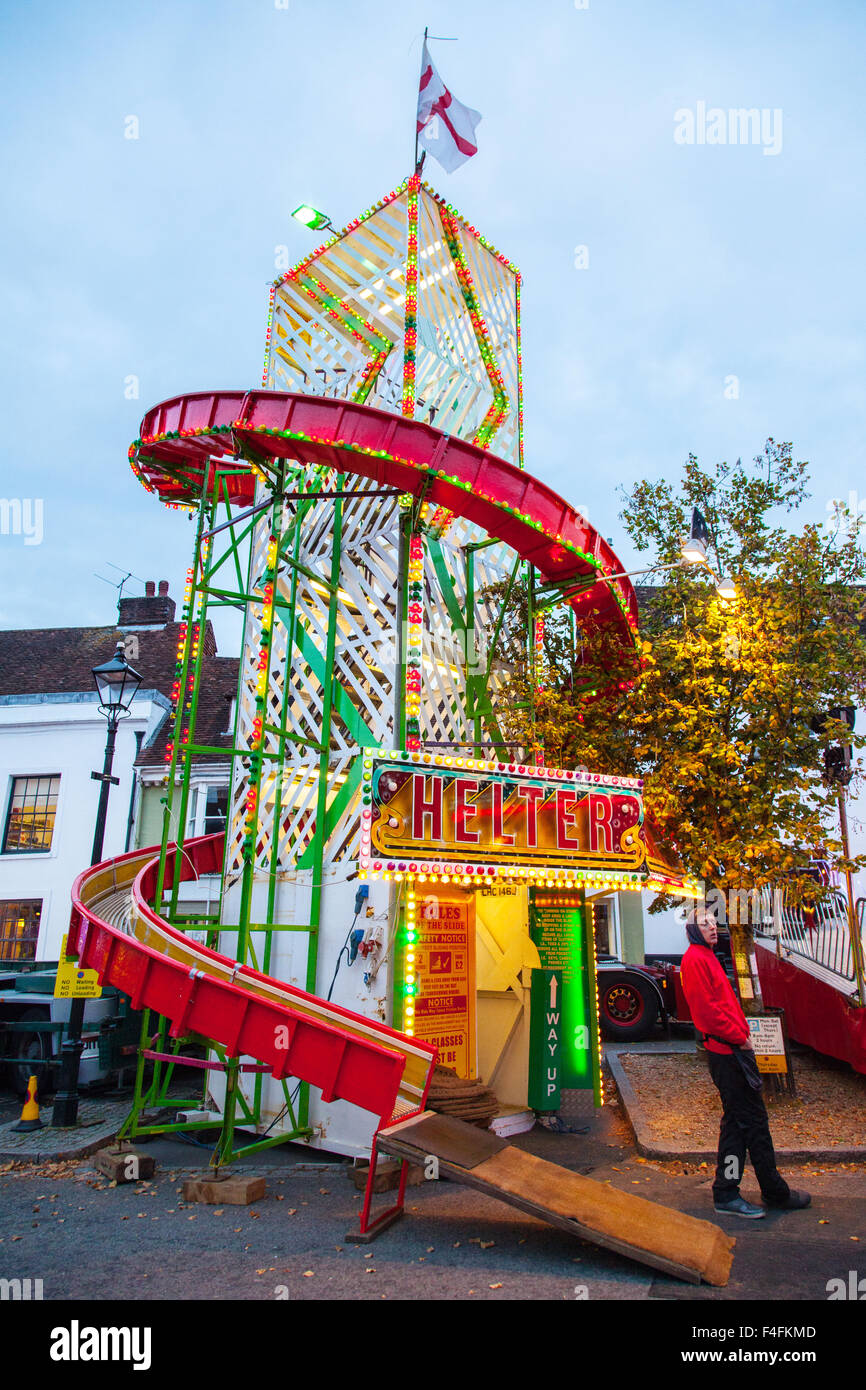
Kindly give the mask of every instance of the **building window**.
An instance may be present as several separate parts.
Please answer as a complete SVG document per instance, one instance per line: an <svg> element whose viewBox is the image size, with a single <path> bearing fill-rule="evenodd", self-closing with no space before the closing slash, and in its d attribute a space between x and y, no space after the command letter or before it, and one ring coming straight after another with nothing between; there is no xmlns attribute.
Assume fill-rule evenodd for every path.
<svg viewBox="0 0 866 1390"><path fill-rule="evenodd" d="M34 961L36 957L37 941L43 900L24 900L22 901L0 901L0 961Z"/></svg>
<svg viewBox="0 0 866 1390"><path fill-rule="evenodd" d="M608 904L603 902L590 903L592 915L592 922L595 934L596 952L599 956L613 954L610 912Z"/></svg>
<svg viewBox="0 0 866 1390"><path fill-rule="evenodd" d="M221 736L233 735L234 731L237 701L235 696L228 695L225 697L229 707L226 722L227 727L221 732Z"/></svg>
<svg viewBox="0 0 866 1390"><path fill-rule="evenodd" d="M60 775L46 776L28 776L14 778L6 823L3 845L3 853L36 853L48 851L51 846L59 791Z"/></svg>
<svg viewBox="0 0 866 1390"><path fill-rule="evenodd" d="M207 789L203 834L209 834L224 830L226 823L228 806L229 788L210 786Z"/></svg>

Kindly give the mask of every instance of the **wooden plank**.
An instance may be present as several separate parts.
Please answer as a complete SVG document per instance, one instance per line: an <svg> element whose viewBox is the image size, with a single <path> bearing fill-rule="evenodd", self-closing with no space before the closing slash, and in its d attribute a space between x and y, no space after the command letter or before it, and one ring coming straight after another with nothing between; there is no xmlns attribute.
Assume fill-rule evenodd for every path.
<svg viewBox="0 0 866 1390"><path fill-rule="evenodd" d="M479 1190L535 1217L590 1242L691 1283L727 1284L735 1241L713 1224L584 1177L505 1143L500 1150L469 1169L439 1156L439 1174ZM418 1163L436 1149L424 1147L424 1115L379 1132L376 1142L380 1151Z"/></svg>
<svg viewBox="0 0 866 1390"><path fill-rule="evenodd" d="M505 1141L491 1131L486 1130L449 1115L427 1111L400 1124L380 1132L380 1141L390 1137L396 1129L402 1130L401 1141L408 1144L425 1157L434 1156L441 1161L447 1161L468 1172L508 1147ZM383 1148L381 1141L377 1147Z"/></svg>

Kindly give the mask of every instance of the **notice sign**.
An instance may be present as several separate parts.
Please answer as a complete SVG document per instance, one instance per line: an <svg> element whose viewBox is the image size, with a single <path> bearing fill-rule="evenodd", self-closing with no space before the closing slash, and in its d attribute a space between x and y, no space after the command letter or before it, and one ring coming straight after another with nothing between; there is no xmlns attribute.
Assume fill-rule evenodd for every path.
<svg viewBox="0 0 866 1390"><path fill-rule="evenodd" d="M76 960L66 958L67 935L62 938L60 958L55 979L54 998L100 998L102 993L97 971L89 969L81 969Z"/></svg>
<svg viewBox="0 0 866 1390"><path fill-rule="evenodd" d="M747 1020L750 1031L752 1044L759 1070L763 1073L774 1074L786 1074L788 1069L784 1035L781 1017L763 1016L751 1017Z"/></svg>
<svg viewBox="0 0 866 1390"><path fill-rule="evenodd" d="M415 1036L439 1048L439 1062L455 1069L459 1078L470 1079L475 1075L475 1017L474 904L468 899L428 893L419 898L416 924L417 940L415 945L417 990L415 1001Z"/></svg>

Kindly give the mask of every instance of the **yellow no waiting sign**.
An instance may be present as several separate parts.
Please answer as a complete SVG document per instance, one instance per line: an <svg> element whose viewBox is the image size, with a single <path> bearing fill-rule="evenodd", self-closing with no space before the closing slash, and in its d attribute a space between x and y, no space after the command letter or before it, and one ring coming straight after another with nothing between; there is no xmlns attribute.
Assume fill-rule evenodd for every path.
<svg viewBox="0 0 866 1390"><path fill-rule="evenodd" d="M60 957L55 980L54 997L67 999L76 998L99 998L103 994L96 970L80 968L76 960L67 958L67 934L62 939Z"/></svg>

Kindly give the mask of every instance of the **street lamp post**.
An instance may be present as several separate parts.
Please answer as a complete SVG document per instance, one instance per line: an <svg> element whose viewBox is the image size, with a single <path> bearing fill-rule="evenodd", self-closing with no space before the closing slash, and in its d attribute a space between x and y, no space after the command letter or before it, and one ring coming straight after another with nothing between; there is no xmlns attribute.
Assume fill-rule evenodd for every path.
<svg viewBox="0 0 866 1390"><path fill-rule="evenodd" d="M624 571L612 574L602 572L605 579L609 581L627 577L654 573L660 570L673 569L682 566L702 569L712 576L719 597L729 603L737 598L736 586L732 578L716 574L707 558L707 542L710 534L705 520L698 509L694 507L692 515L689 534L681 539L681 553L678 560L667 563L662 563L632 571ZM554 600L545 606L550 607L558 600Z"/></svg>
<svg viewBox="0 0 866 1390"><path fill-rule="evenodd" d="M119 779L111 774L115 748L116 734L120 720L129 714L131 704L141 684L141 677L126 661L123 642L118 642L116 652L110 660L92 670L99 698L99 710L106 716L108 727L102 773L92 772L91 777L101 783L90 865L100 862L102 855L110 785L118 785ZM61 1047L61 1063L59 1085L53 1109L52 1127L74 1127L77 1123L79 1098L78 1085L81 1054L83 1050L82 1033L85 999L76 996L71 1002L67 1035Z"/></svg>
<svg viewBox="0 0 866 1390"><path fill-rule="evenodd" d="M852 776L852 745L844 736L839 742L831 743L824 751L825 776L827 783L836 784L843 858L850 864L850 848L846 801L846 792ZM866 965L855 903L853 880L850 867L845 868L849 934L853 967L859 1003L866 1006ZM856 713L854 705L830 707L827 716L818 716L812 720L812 730L819 734L824 733L829 719L845 725L850 730L854 730Z"/></svg>

